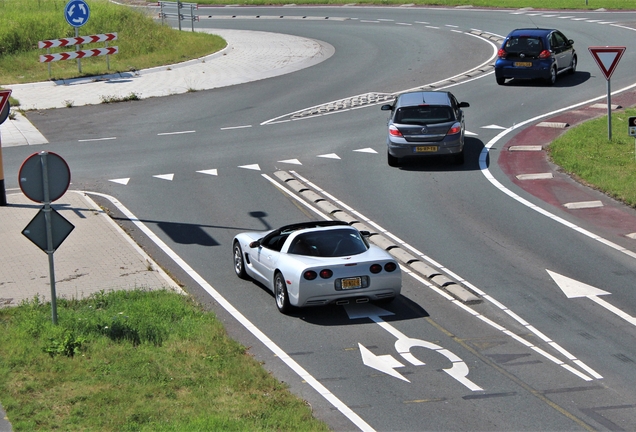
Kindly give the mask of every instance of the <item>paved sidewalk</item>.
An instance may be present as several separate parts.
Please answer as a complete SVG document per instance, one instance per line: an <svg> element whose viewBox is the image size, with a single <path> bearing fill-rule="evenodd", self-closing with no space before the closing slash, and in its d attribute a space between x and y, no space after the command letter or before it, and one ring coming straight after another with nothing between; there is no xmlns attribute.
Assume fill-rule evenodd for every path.
<svg viewBox="0 0 636 432"><path fill-rule="evenodd" d="M223 37L229 44L223 51L207 57L171 66L88 79L3 86L13 90L12 96L21 102L21 109L38 109L63 108L70 102L75 106L101 103L102 96L123 97L135 92L141 99L228 86L278 76L309 67L327 59L335 52L331 45L300 37L271 33L234 30L208 30ZM131 238L86 195L70 190L52 206L76 227L53 255L57 297L78 298L103 290L144 288L149 289L171 288L181 290L134 242ZM25 237L21 233L42 206L29 200L21 193L7 193L8 205L0 208L0 308L18 305L22 301L38 296L45 301L50 301L51 295L47 254ZM18 113L16 120L7 120L0 128L2 147L45 144L49 142L26 118ZM0 405L0 432L11 431L11 426Z"/></svg>
<svg viewBox="0 0 636 432"><path fill-rule="evenodd" d="M225 49L210 56L178 64L133 72L97 77L27 84L4 85L13 90L12 97L20 101L20 108L25 110L63 108L69 105L78 106L102 103L102 98L123 98L133 93L142 99L184 93L193 90L204 90L229 86L282 75L309 67L324 61L333 55L334 49L331 45L318 41L296 36L265 32L218 29L201 30L224 37L228 44ZM2 147L44 144L48 142L23 116L17 114L17 121L6 120L0 127Z"/></svg>

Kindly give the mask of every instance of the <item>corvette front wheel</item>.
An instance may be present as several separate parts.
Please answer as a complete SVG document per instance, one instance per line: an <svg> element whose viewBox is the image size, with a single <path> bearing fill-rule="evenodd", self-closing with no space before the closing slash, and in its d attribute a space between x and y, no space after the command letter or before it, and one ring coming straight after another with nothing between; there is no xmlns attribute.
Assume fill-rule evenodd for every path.
<svg viewBox="0 0 636 432"><path fill-rule="evenodd" d="M285 280L282 274L279 272L275 274L274 285L274 294L277 308L280 312L284 314L288 314L292 308L289 302L289 298Z"/></svg>

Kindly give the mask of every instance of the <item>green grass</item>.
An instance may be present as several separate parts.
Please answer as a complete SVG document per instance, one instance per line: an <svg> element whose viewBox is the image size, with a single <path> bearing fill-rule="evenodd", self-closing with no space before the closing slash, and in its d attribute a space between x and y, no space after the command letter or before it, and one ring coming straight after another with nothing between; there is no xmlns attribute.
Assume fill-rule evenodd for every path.
<svg viewBox="0 0 636 432"><path fill-rule="evenodd" d="M160 25L150 16L141 10L114 4L106 0L87 0L91 13L87 24L79 29L80 36L117 32L118 39L110 42L110 46L119 46L119 53L109 56L110 70L104 56L81 59L81 73L79 73L76 60L39 63L39 56L47 53L47 49L38 49L38 41L76 36L74 28L66 23L63 12L66 1L58 0L0 0L0 85L100 75L109 73L134 71L160 65L172 64L207 55L225 47L226 43L221 37L204 33L174 30L167 25ZM84 44L82 49L103 48L106 43ZM75 46L51 49L51 53L73 51ZM48 64L52 67L49 78Z"/></svg>
<svg viewBox="0 0 636 432"><path fill-rule="evenodd" d="M291 394L288 389L265 371L243 346L228 338L222 325L212 313L204 311L189 298L170 291L136 291L99 292L84 301L58 299L58 326L52 324L50 303L42 303L36 298L17 307L0 309L0 395L9 419L16 431L84 430L105 431L180 431L232 430L328 431L325 424L314 419L308 405Z"/></svg>
<svg viewBox="0 0 636 432"><path fill-rule="evenodd" d="M586 122L573 128L552 143L549 147L549 154L553 161L567 172L583 182L632 207L636 207L636 172L635 137L628 136L627 118L636 116L636 109L631 108L623 111L612 113L612 139L608 141L608 127L607 116L600 117Z"/></svg>

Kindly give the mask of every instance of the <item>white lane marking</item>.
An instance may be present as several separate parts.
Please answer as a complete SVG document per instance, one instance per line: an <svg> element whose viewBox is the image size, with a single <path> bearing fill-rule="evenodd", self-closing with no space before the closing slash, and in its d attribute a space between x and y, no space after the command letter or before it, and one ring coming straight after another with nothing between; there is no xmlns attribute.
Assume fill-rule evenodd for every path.
<svg viewBox="0 0 636 432"><path fill-rule="evenodd" d="M183 134L187 134L194 133L197 131L193 130L188 130L190 131L181 131L173 132L159 133L156 135L161 136L176 135Z"/></svg>
<svg viewBox="0 0 636 432"><path fill-rule="evenodd" d="M153 175L153 177L160 179L171 181L172 181L174 177L174 173L169 173L171 174Z"/></svg>
<svg viewBox="0 0 636 432"><path fill-rule="evenodd" d="M423 24L427 25L425 24L430 24L429 22L425 22L417 21L414 23L419 24Z"/></svg>
<svg viewBox="0 0 636 432"><path fill-rule="evenodd" d="M377 151L371 148L365 148L361 149L353 150L355 152L372 153L377 154Z"/></svg>
<svg viewBox="0 0 636 432"><path fill-rule="evenodd" d="M358 427L361 431L375 432L375 430L301 366L250 321L230 303L188 264L121 203L115 198L105 194L93 192L85 192L94 195L101 196L109 200L152 241L160 248L221 306L252 334L277 357L279 358L320 395L330 403Z"/></svg>
<svg viewBox="0 0 636 432"><path fill-rule="evenodd" d="M405 23L399 22L395 24L397 25L408 26L412 26L412 24L410 23Z"/></svg>
<svg viewBox="0 0 636 432"><path fill-rule="evenodd" d="M379 21L373 20L361 20L358 22L367 23L379 23Z"/></svg>
<svg viewBox="0 0 636 432"><path fill-rule="evenodd" d="M466 130L465 133L466 136L477 136L478 134L471 132Z"/></svg>
<svg viewBox="0 0 636 432"><path fill-rule="evenodd" d="M492 124L492 125L483 126L480 128L485 129L490 129L505 130L506 128L502 126Z"/></svg>
<svg viewBox="0 0 636 432"><path fill-rule="evenodd" d="M529 331L541 339L550 342L550 346L557 348L560 353L567 353L565 349L561 347L502 304L466 280L443 266L391 233L385 230L365 216L323 190L296 172L291 170L290 173L313 189L354 214L363 222L374 226L381 233L392 238L401 246L410 250L429 263L452 276L459 282L465 285L503 311ZM510 331L459 301L434 285L405 266L400 266L404 272L460 308L494 328L509 336L577 376L586 381L592 381L590 377L582 373L535 346L530 342ZM587 371L594 371L575 357L568 353L567 357L582 368ZM290 196L295 196L291 191L283 190ZM595 372L592 375L600 379L601 375ZM312 206L305 204L309 208L313 210ZM299 201L304 202L299 198L295 198Z"/></svg>
<svg viewBox="0 0 636 432"><path fill-rule="evenodd" d="M557 222L601 243L606 245L617 251L636 259L636 253L569 222L562 218L555 215L523 198L506 187L495 178L489 170L487 162L489 155L490 148L509 133L532 122L583 106L607 97L605 94L582 102L547 113L539 115L535 117L521 122L501 132L485 145L480 155L479 161L480 169L483 174L490 183L498 189L520 203ZM614 95L621 93L636 87L636 83L611 93Z"/></svg>
<svg viewBox="0 0 636 432"><path fill-rule="evenodd" d="M341 159L338 155L334 153L329 153L331 154L318 155L317 157L325 158L336 159Z"/></svg>
<svg viewBox="0 0 636 432"><path fill-rule="evenodd" d="M542 173L524 174L520 174L516 176L517 179L522 180L533 180L548 179L552 179L554 175L550 172L547 173Z"/></svg>
<svg viewBox="0 0 636 432"><path fill-rule="evenodd" d="M217 176L218 174L218 170L216 169L211 169L207 170L203 170L197 171L196 172L204 174L209 175Z"/></svg>
<svg viewBox="0 0 636 432"><path fill-rule="evenodd" d="M508 151L521 151L519 152L529 151L533 152L542 151L543 149L542 145L516 145L508 147Z"/></svg>
<svg viewBox="0 0 636 432"><path fill-rule="evenodd" d="M237 126L227 127L220 128L220 130L230 130L239 129L250 128L253 126L251 125L245 125L241 126Z"/></svg>
<svg viewBox="0 0 636 432"><path fill-rule="evenodd" d="M259 165L260 164L250 164L252 165L247 165L239 166L239 168L242 168L247 169L260 171L261 169Z"/></svg>
<svg viewBox="0 0 636 432"><path fill-rule="evenodd" d="M117 179L111 179L108 181L124 185L127 185L130 179L131 178L121 178Z"/></svg>
<svg viewBox="0 0 636 432"><path fill-rule="evenodd" d="M297 159L290 159L286 160L282 160L277 162L284 163L299 165L302 165L302 163Z"/></svg>
<svg viewBox="0 0 636 432"><path fill-rule="evenodd" d="M100 141L111 140L115 140L118 138L114 137L107 137L103 138L85 139L79 139L78 142L83 142Z"/></svg>

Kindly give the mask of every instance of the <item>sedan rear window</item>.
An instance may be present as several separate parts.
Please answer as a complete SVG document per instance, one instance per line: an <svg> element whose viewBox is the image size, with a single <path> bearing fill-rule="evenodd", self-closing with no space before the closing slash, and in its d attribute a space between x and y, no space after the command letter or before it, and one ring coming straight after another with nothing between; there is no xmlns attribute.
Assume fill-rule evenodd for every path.
<svg viewBox="0 0 636 432"><path fill-rule="evenodd" d="M334 257L354 255L362 253L367 250L367 246L357 232L347 229L344 230L334 230L313 232L299 235L293 240L288 252L292 254L321 257Z"/></svg>
<svg viewBox="0 0 636 432"><path fill-rule="evenodd" d="M439 106L425 105L421 106L403 107L398 109L395 116L394 122L400 124L413 124L420 125L427 124L444 123L454 120L453 110L448 106Z"/></svg>

